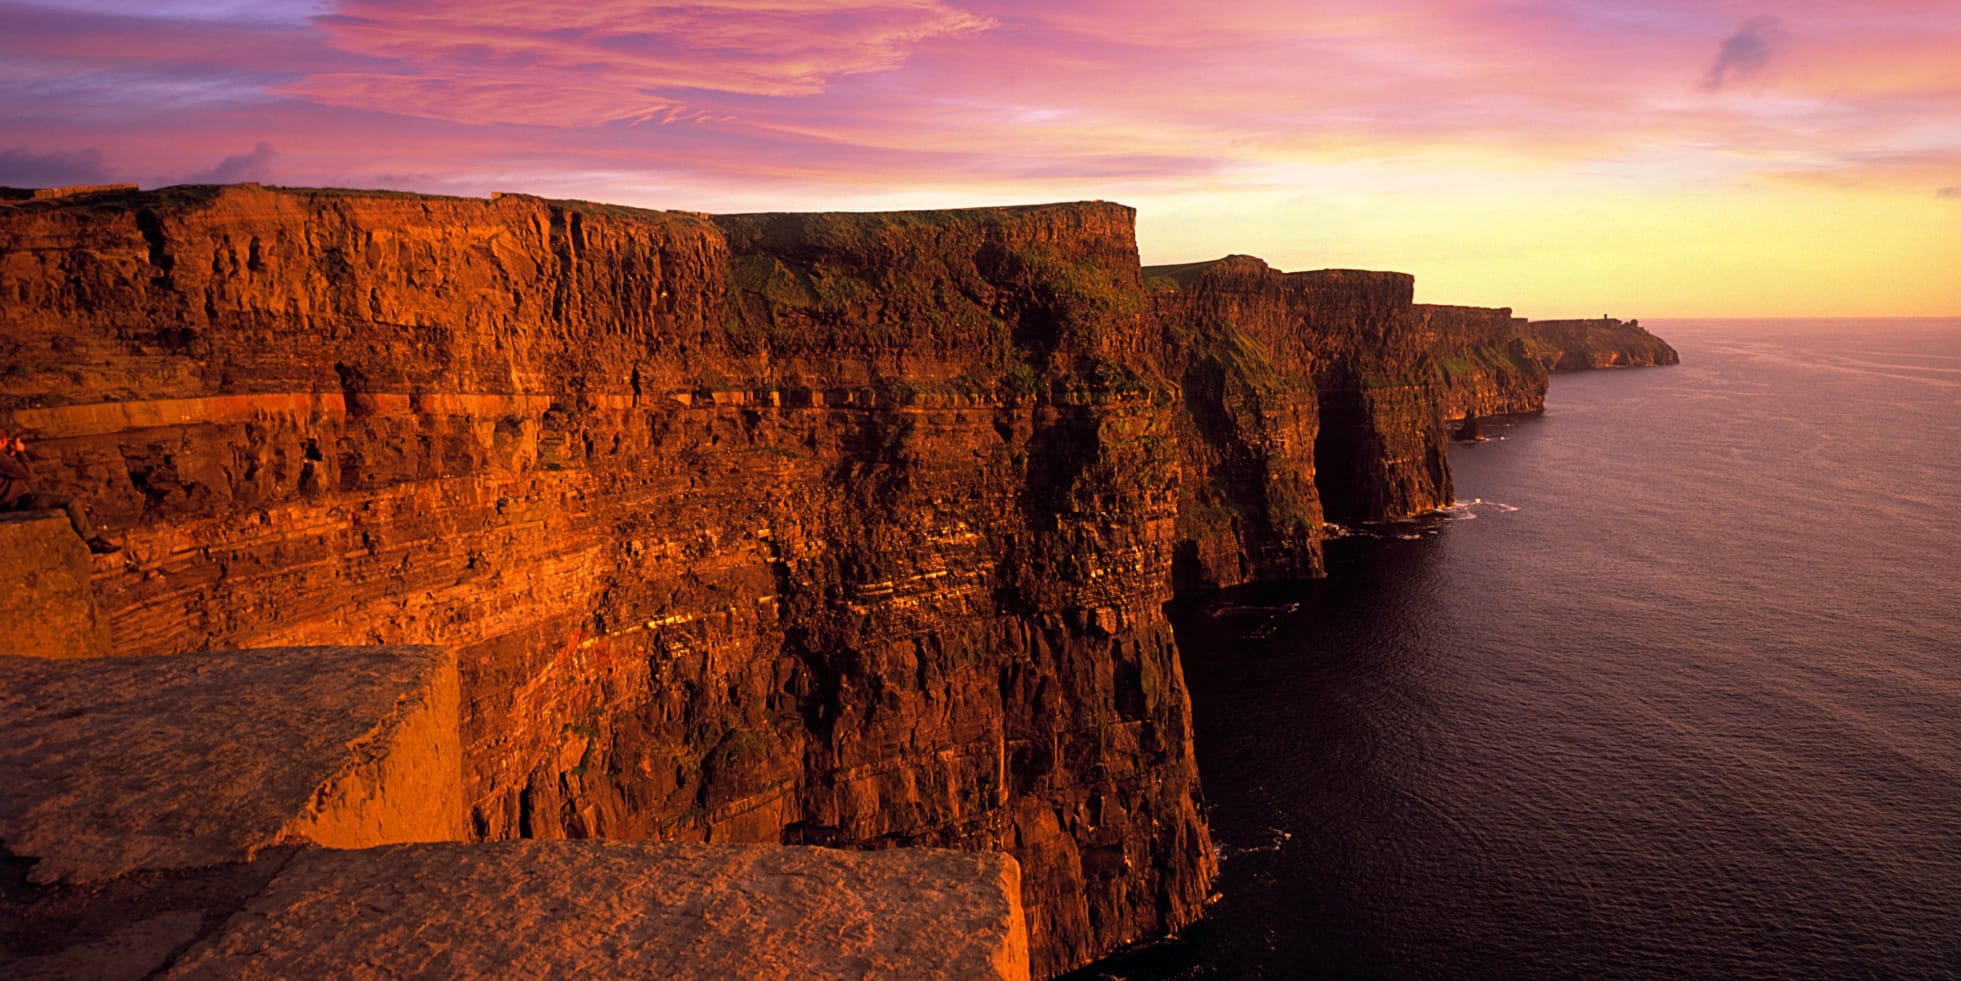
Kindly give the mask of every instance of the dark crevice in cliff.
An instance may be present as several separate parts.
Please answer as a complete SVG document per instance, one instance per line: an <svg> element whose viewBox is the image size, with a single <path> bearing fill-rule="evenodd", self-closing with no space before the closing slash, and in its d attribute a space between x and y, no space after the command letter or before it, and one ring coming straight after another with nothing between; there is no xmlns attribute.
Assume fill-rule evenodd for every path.
<svg viewBox="0 0 1961 981"><path fill-rule="evenodd" d="M1380 446L1370 446L1365 410L1359 391L1337 390L1322 394L1318 402L1320 424L1314 440L1314 479L1325 520L1340 524L1351 524L1383 518L1381 500L1372 492L1369 468L1380 455Z"/></svg>
<svg viewBox="0 0 1961 981"><path fill-rule="evenodd" d="M170 274L174 266L174 259L168 252L161 221L156 212L148 209L138 210L135 216L136 225L145 243L148 263L158 271L151 281L154 286L167 288L171 285Z"/></svg>

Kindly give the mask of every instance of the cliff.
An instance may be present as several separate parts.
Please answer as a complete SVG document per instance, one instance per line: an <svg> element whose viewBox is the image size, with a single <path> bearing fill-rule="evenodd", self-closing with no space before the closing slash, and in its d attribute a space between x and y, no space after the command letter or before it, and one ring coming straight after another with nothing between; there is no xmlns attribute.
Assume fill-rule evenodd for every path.
<svg viewBox="0 0 1961 981"><path fill-rule="evenodd" d="M1212 875L1179 663L1164 615L1178 504L1177 388L1130 365L1152 345L1127 208L1103 204L912 214L706 217L507 196L488 201L243 186L97 194L0 208L0 408L28 435L49 489L81 496L126 551L94 562L92 584L119 655L318 643L442 644L458 651L465 804L476 839L576 837L1002 849L1018 858L1036 973L1050 973L1195 917Z"/></svg>
<svg viewBox="0 0 1961 981"><path fill-rule="evenodd" d="M1550 371L1584 370L1617 367L1674 365L1679 363L1679 356L1671 346L1639 325L1638 321L1623 321L1604 317L1598 320L1551 320L1531 321L1523 330L1528 352Z"/></svg>
<svg viewBox="0 0 1961 981"><path fill-rule="evenodd" d="M1197 916L1215 870L1192 756L1189 705L1164 605L1174 591L1320 573L1325 523L1394 520L1450 503L1444 411L1534 411L1544 390L1541 350L1508 311L1413 306L1411 276L1348 270L1281 273L1250 257L1139 270L1130 209L1105 202L914 213L704 216L506 195L483 200L240 185L0 201L0 418L27 434L47 490L77 495L125 549L119 556L69 555L68 592L86 580L115 655L178 655L215 648L430 644L455 650L466 836L1001 850L1016 858L1035 974L1049 975Z"/></svg>
<svg viewBox="0 0 1961 981"><path fill-rule="evenodd" d="M1414 311L1440 382L1442 414L1448 420L1543 411L1548 369L1536 356L1527 335L1527 321L1513 316L1510 308L1485 308L1420 304Z"/></svg>
<svg viewBox="0 0 1961 981"><path fill-rule="evenodd" d="M1510 308L1416 305L1413 312L1440 383L1442 413L1446 420L1543 411L1548 372L1634 366L1665 366L1679 363L1678 355L1668 344L1631 321L1528 321L1513 316Z"/></svg>
<svg viewBox="0 0 1961 981"><path fill-rule="evenodd" d="M1413 281L1407 274L1342 270L1283 273L1252 257L1233 256L1210 262L1144 269L1160 334L1159 366L1165 375L1178 381L1186 409L1178 421L1185 474L1178 517L1180 552L1174 575L1180 588L1230 585L1260 579L1319 574L1324 519L1340 523L1397 519L1447 504L1452 499L1435 388L1411 304Z"/></svg>
<svg viewBox="0 0 1961 981"><path fill-rule="evenodd" d="M89 637L70 634L67 646L0 662L0 972L9 978L241 978L362 976L747 978L1029 978L1029 960L1018 863L1004 854L914 848L859 852L803 846L537 841L456 844L463 831L456 661L452 652L430 647L323 647L124 657L91 654ZM27 590L14 610L26 619L67 616L78 601L64 591ZM14 556L63 577L66 555L16 537ZM0 651L44 642L46 634L0 636Z"/></svg>

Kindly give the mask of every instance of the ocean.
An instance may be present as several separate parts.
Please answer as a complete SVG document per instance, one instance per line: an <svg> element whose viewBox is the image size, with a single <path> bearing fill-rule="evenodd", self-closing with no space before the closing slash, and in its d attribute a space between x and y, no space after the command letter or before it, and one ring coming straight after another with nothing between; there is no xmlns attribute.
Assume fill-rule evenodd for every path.
<svg viewBox="0 0 1961 981"><path fill-rule="evenodd" d="M1683 355L1680 367L1555 375L1544 414L1486 428L1490 441L1451 449L1458 505L1440 516L1331 541L1326 581L1245 589L1173 611L1194 706L1196 748L1215 836L1224 857L1216 904L1183 935L1094 964L1080 978L1950 978L1961 976L1961 320L1651 322Z"/></svg>

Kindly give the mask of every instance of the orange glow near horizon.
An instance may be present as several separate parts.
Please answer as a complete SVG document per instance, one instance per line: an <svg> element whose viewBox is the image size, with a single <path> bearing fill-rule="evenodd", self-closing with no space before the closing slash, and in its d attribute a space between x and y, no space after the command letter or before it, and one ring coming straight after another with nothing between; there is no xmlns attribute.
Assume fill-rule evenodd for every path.
<svg viewBox="0 0 1961 981"><path fill-rule="evenodd" d="M712 0L685 4L592 0L571 7L503 0L0 0L0 184L229 182L380 187L475 196L501 190L705 211L921 208L1100 198L1138 207L1140 248L1147 264L1253 253L1282 268L1392 268L1417 274L1419 300L1510 307L1525 317L1934 316L1961 315L1961 86L1961 7L1930 0L1881 0L1859 6L1792 0L1773 9L1718 0L1530 5L1492 1L1384 0L1363 12L1322 13L1289 0L1246 0L1229 8L1129 0Z"/></svg>

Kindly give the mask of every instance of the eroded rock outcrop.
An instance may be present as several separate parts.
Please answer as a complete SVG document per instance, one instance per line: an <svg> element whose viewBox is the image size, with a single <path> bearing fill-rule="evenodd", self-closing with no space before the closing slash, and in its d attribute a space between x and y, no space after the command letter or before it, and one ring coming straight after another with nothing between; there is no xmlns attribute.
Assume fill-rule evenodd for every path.
<svg viewBox="0 0 1961 981"><path fill-rule="evenodd" d="M1598 320L1532 320L1524 330L1528 351L1551 371L1583 370L1616 367L1661 366L1679 364L1679 356L1671 346L1639 325L1638 321L1625 321L1604 317Z"/></svg>
<svg viewBox="0 0 1961 981"><path fill-rule="evenodd" d="M1542 412L1547 386L1547 369L1534 353L1523 318L1513 317L1511 309L1419 304L1413 309L1440 381L1440 407L1445 420Z"/></svg>
<svg viewBox="0 0 1961 981"><path fill-rule="evenodd" d="M1035 974L1050 974L1196 917L1215 867L1199 801L1183 675L1162 607L1173 591L1319 573L1324 522L1393 521L1451 502L1444 415L1535 410L1545 383L1540 351L1508 311L1414 306L1409 275L1345 270L1281 273L1250 257L1139 271L1130 209L1106 203L890 214L701 216L507 195L489 201L241 186L104 191L0 204L0 413L29 435L50 490L79 496L126 550L92 565L92 590L117 654L172 655L212 648L314 644L441 644L458 652L466 830L472 838L608 838L1004 850L1017 859Z"/></svg>
<svg viewBox="0 0 1961 981"><path fill-rule="evenodd" d="M1318 574L1324 523L1394 520L1447 504L1451 495L1435 386L1418 326L1411 318L1413 281L1407 274L1341 270L1283 273L1250 256L1231 256L1219 261L1145 269L1163 346L1159 360L1165 374L1179 381L1186 411L1179 421L1186 479L1179 515L1182 556L1175 572L1181 587L1222 586L1261 579Z"/></svg>
<svg viewBox="0 0 1961 981"><path fill-rule="evenodd" d="M0 858L0 972L10 979L417 977L653 977L685 981L885 977L1027 981L1030 969L1016 863L1004 854L920 849L861 852L794 846L584 841L390 845L353 851L277 846L249 861L167 871L139 871L84 885L24 886L15 860Z"/></svg>
<svg viewBox="0 0 1961 981"><path fill-rule="evenodd" d="M191 653L177 657L40 658L0 656L0 785L0 842L12 856L36 861L29 875L34 882L96 881L142 870L190 869L244 861L270 846L304 841L337 848L461 839L464 832L456 665L450 652L428 647L325 647Z"/></svg>
<svg viewBox="0 0 1961 981"><path fill-rule="evenodd" d="M1000 848L1018 856L1037 973L1048 973L1196 916L1213 869L1191 757L1188 707L1163 604L1177 511L1176 388L1127 366L1151 345L1127 208L1098 204L911 215L704 217L505 196L489 202L374 193L277 191L246 186L106 194L15 205L0 214L0 350L13 366L0 405L31 436L52 489L80 495L127 548L93 583L118 651L127 655L320 642L437 643L459 650L466 802L475 837L602 837Z"/></svg>
<svg viewBox="0 0 1961 981"><path fill-rule="evenodd" d="M867 854L801 847L515 841L472 845L397 846L356 852L308 851L295 856L224 925L174 961L162 976L175 979L267 979L311 976L512 977L633 977L687 979L848 979L874 977L1023 981L1030 976L1015 863L1005 856L922 849Z"/></svg>

